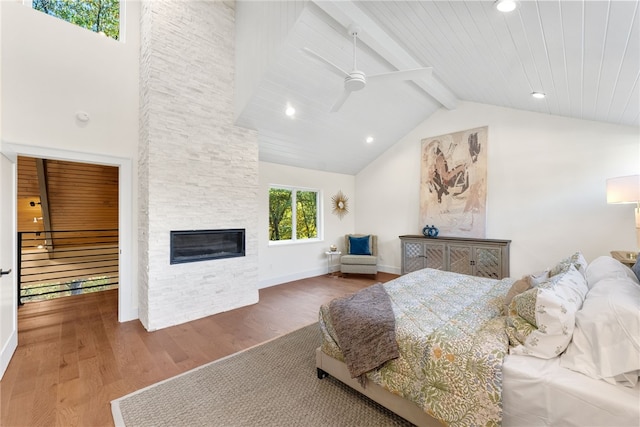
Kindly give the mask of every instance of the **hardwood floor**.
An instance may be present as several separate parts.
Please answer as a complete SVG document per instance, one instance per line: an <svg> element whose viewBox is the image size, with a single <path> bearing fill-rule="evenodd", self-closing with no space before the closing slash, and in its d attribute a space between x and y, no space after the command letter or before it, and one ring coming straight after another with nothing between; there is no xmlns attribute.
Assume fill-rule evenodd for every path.
<svg viewBox="0 0 640 427"><path fill-rule="evenodd" d="M378 272L378 277L354 275L345 278L322 276L297 281L260 290L260 303L150 333L145 331L139 320L122 323L117 322L117 290L27 304L19 309L19 345L0 384L0 426L113 426L109 401L144 387L317 321L318 309L321 304L379 282L385 282L398 276Z"/></svg>

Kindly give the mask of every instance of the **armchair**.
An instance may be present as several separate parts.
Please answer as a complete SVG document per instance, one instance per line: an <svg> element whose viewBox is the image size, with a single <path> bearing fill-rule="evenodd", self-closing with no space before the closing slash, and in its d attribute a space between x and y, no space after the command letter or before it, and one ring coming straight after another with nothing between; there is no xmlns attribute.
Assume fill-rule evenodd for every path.
<svg viewBox="0 0 640 427"><path fill-rule="evenodd" d="M352 273L363 274L372 274L377 276L377 235L347 234L345 237L345 254L340 257L340 270L342 274Z"/></svg>

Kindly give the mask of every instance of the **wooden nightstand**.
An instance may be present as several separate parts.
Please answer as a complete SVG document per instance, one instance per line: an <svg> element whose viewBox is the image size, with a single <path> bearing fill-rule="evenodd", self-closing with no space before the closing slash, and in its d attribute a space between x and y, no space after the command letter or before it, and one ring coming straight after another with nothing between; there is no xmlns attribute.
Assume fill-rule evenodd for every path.
<svg viewBox="0 0 640 427"><path fill-rule="evenodd" d="M638 254L637 252L627 251L611 251L611 256L625 265L631 267L636 263Z"/></svg>

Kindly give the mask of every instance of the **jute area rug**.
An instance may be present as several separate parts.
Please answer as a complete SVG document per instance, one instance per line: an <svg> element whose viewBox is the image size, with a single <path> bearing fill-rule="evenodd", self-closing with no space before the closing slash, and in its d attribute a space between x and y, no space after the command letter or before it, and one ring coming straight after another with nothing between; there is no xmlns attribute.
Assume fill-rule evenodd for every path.
<svg viewBox="0 0 640 427"><path fill-rule="evenodd" d="M296 331L140 390L111 402L115 426L283 426L411 426L411 424L331 377L321 380L317 378L315 364L315 349L322 343L318 324L312 324Z"/></svg>

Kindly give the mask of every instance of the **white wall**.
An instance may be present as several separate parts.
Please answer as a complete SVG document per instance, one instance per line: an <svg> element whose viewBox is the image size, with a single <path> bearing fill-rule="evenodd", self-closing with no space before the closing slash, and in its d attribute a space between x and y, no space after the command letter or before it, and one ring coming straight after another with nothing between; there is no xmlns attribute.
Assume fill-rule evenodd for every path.
<svg viewBox="0 0 640 427"><path fill-rule="evenodd" d="M9 142L133 158L137 151L138 123L138 100L139 2L127 2L127 39L123 42L111 39L35 10L18 2L2 2L3 14L2 18L3 120L2 139ZM76 121L75 115L78 110L87 111L92 119L85 125Z"/></svg>
<svg viewBox="0 0 640 427"><path fill-rule="evenodd" d="M488 126L488 177L487 238L511 239L511 276L517 277L548 266L580 249L589 261L600 255L608 255L611 250L637 250L634 229L634 214L632 205L606 205L605 184L607 178L640 173L640 130L636 128L572 119L467 102L463 102L456 110L439 110L356 176L356 232L374 232L380 236L379 248L382 264L393 266L399 273L400 261L400 246L398 235L420 233L424 224L418 224L421 139L482 126Z"/></svg>
<svg viewBox="0 0 640 427"><path fill-rule="evenodd" d="M355 221L354 211L356 207L355 192L355 176L292 167L264 162L259 162L259 207L258 211L259 249L259 287L262 288L290 281L327 273L327 257L325 253L333 243L343 251L344 234L353 233ZM322 216L324 236L322 241L273 245L269 245L268 220L269 205L268 200L268 190L270 185L296 186L320 190L322 197ZM340 190L348 197L349 212L341 219L332 212L331 198ZM337 268L338 259L334 256L334 269Z"/></svg>
<svg viewBox="0 0 640 427"><path fill-rule="evenodd" d="M116 41L50 16L15 1L2 1L1 39L2 47L1 67L2 71L2 150L10 144L15 152L34 156L133 166L127 173L134 178L127 183L126 194L130 208L121 219L134 227L132 235L137 234L135 227L137 212L135 205L137 198L136 173L138 137L138 100L139 2L129 1L125 2L125 40ZM136 318L137 298L137 285L132 281L136 274L137 245L135 240L130 244L131 252L125 255L131 262L129 277L121 277L121 292L127 292L125 299L131 302L126 313L121 313L120 320ZM91 120L85 124L76 120L76 112L80 110L88 112Z"/></svg>

